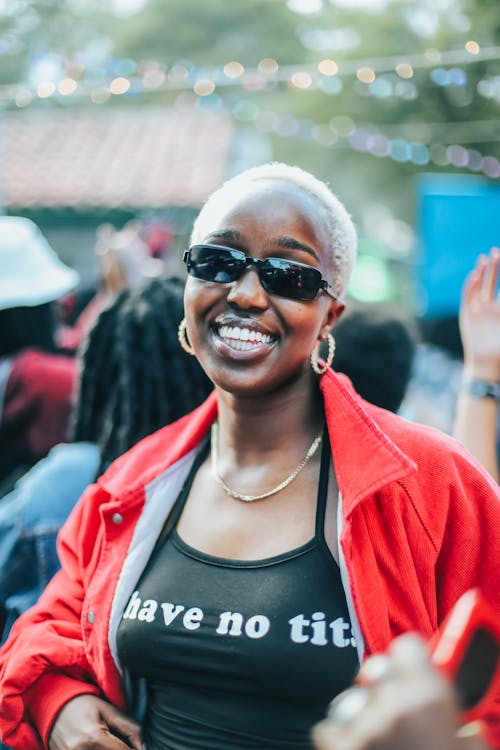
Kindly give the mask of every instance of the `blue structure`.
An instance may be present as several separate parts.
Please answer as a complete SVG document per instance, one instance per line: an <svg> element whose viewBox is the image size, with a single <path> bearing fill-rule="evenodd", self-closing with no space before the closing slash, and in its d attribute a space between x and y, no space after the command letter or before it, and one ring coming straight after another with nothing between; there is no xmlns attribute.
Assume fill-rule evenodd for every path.
<svg viewBox="0 0 500 750"><path fill-rule="evenodd" d="M427 174L419 179L417 187L418 208L417 229L419 240L417 259L417 314L422 317L436 318L457 315L462 285L468 272L472 269L479 253L488 253L492 246L500 246L500 187L485 182L473 176Z"/></svg>

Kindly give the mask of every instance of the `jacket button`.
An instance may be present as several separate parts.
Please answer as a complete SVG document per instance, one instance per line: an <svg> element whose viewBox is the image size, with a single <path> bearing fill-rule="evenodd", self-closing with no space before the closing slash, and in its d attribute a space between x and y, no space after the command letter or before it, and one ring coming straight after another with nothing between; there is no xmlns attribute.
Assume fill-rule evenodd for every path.
<svg viewBox="0 0 500 750"><path fill-rule="evenodd" d="M93 611L89 611L87 615L87 619L89 623L93 624L95 621L95 615Z"/></svg>
<svg viewBox="0 0 500 750"><path fill-rule="evenodd" d="M123 521L123 516L119 513L114 513L112 517L112 519L113 523L117 524L121 524Z"/></svg>

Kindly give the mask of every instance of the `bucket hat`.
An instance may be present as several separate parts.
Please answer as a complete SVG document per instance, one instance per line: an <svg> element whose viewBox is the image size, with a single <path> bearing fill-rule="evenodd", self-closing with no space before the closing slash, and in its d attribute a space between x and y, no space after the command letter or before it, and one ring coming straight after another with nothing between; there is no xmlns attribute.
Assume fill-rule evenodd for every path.
<svg viewBox="0 0 500 750"><path fill-rule="evenodd" d="M78 273L64 264L59 258L35 223L25 217L0 216L0 310L16 307L35 306L56 300L76 287L79 280Z"/></svg>

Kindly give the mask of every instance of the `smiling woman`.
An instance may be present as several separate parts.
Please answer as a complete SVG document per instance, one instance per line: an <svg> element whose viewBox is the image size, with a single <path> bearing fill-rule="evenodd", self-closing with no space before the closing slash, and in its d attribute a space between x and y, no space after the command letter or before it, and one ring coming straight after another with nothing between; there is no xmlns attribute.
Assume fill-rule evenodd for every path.
<svg viewBox="0 0 500 750"><path fill-rule="evenodd" d="M145 745L150 750L309 750L313 725L325 716L330 701L351 684L362 659L385 648L401 633L417 629L428 639L464 590L479 585L500 613L496 571L500 562L498 488L457 443L443 434L407 422L360 399L347 379L330 369L335 348L332 332L344 309L343 298L356 256L356 234L348 213L326 185L296 167L268 163L229 180L205 203L196 222L185 258L188 274L184 296L185 317L178 332L183 347L198 358L216 390L196 411L142 441L114 463L81 500L60 536L61 570L35 608L20 620L1 656L1 707L5 740L17 747L83 750L89 746L114 750ZM317 353L323 341L329 343L327 363Z"/></svg>

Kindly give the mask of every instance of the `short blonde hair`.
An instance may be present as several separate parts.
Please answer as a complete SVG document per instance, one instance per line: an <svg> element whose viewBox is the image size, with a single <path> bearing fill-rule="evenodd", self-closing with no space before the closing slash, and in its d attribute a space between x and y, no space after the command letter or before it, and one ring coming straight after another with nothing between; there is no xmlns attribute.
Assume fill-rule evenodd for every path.
<svg viewBox="0 0 500 750"><path fill-rule="evenodd" d="M292 184L317 199L325 210L328 231L330 235L333 258L333 292L341 297L345 294L356 259L357 249L357 234L352 220L344 205L325 183L299 167L277 162L269 162L246 170L223 183L206 201L194 223L191 236L191 245L201 241L205 233L203 228L212 208L224 200L227 195L234 197L238 190L253 182L264 180L276 180Z"/></svg>

